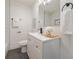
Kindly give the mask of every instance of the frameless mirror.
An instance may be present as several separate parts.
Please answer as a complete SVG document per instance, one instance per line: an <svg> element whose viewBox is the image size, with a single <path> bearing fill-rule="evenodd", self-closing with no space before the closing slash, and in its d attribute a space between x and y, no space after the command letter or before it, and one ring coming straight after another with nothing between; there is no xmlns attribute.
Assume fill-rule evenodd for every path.
<svg viewBox="0 0 79 59"><path fill-rule="evenodd" d="M44 27L47 26L59 26L60 24L60 0L45 0L40 4L39 9L39 18L41 21Z"/></svg>

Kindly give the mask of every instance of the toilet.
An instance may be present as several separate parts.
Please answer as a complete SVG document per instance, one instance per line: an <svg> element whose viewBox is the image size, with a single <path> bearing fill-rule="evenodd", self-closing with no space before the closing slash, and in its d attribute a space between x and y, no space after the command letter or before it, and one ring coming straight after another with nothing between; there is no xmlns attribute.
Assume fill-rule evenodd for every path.
<svg viewBox="0 0 79 59"><path fill-rule="evenodd" d="M27 52L27 40L22 40L24 41L20 41L19 44L21 48L21 53L23 53Z"/></svg>

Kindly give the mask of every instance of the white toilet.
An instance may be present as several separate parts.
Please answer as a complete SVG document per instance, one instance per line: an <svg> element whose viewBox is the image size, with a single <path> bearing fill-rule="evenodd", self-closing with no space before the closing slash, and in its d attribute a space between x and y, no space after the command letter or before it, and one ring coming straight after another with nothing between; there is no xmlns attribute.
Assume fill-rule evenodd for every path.
<svg viewBox="0 0 79 59"><path fill-rule="evenodd" d="M22 40L24 41L20 41L19 44L21 48L21 53L25 53L27 50L27 40Z"/></svg>

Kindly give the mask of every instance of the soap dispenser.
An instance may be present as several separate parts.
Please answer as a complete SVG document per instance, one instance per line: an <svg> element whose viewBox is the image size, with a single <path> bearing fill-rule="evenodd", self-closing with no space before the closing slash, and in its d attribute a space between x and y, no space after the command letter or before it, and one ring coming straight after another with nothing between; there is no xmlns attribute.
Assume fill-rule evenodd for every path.
<svg viewBox="0 0 79 59"><path fill-rule="evenodd" d="M41 27L40 29L40 33L42 34L43 33L43 29Z"/></svg>

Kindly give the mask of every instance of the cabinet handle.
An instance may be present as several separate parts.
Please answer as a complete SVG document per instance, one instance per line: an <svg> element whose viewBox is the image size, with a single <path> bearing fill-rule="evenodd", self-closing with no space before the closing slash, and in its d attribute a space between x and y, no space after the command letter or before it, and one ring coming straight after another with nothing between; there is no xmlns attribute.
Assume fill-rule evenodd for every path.
<svg viewBox="0 0 79 59"><path fill-rule="evenodd" d="M38 45L36 45L36 48L38 48Z"/></svg>
<svg viewBox="0 0 79 59"><path fill-rule="evenodd" d="M27 39L30 41L31 41L31 39Z"/></svg>

